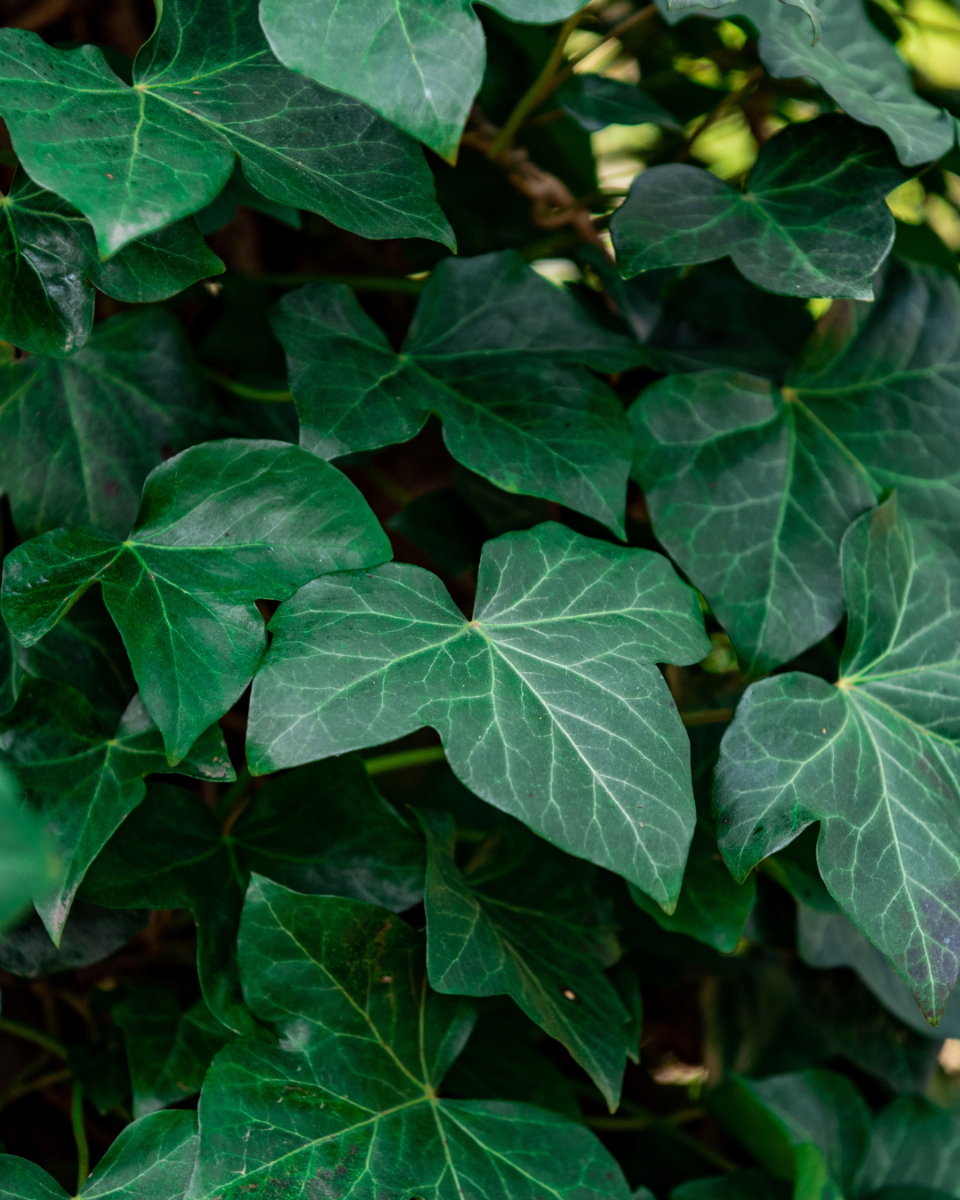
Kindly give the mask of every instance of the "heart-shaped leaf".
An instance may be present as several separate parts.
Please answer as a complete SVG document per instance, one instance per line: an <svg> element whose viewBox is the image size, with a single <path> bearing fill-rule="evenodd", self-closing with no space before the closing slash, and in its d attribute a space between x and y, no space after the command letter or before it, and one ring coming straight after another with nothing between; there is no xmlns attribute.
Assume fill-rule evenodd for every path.
<svg viewBox="0 0 960 1200"><path fill-rule="evenodd" d="M455 773L477 795L523 821L555 845L626 876L668 909L675 904L694 821L687 738L656 662L695 663L709 651L695 594L680 581L665 558L647 551L621 548L584 537L552 522L526 532L506 535L484 545L473 619L466 621L435 577L416 567L400 564L313 581L277 611L270 651L253 685L248 733L248 761L255 774L398 738L426 724L438 730Z"/></svg>
<svg viewBox="0 0 960 1200"><path fill-rule="evenodd" d="M749 688L723 743L716 778L721 851L736 876L741 879L761 858L785 845L813 821L821 821L817 855L823 881L851 921L883 951L911 989L928 1018L937 1021L948 1003L960 968L960 756L957 705L960 698L960 615L954 603L960 582L960 560L938 540L900 519L895 497L858 519L843 540L842 559L849 627L836 686L802 673L781 674Z"/></svg>
<svg viewBox="0 0 960 1200"><path fill-rule="evenodd" d="M611 228L619 269L628 277L648 270L706 262L729 255L747 278L765 289L789 295L873 299L871 279L894 243L894 219L883 198L905 179L886 136L835 114L788 127L763 145L744 192L689 164L663 164L639 174L626 201L613 217Z"/></svg>
<svg viewBox="0 0 960 1200"><path fill-rule="evenodd" d="M449 226L433 199L431 175L418 148L361 104L290 73L270 53L253 5L244 0L164 0L155 32L136 57L131 88L112 71L99 48L89 45L68 51L52 49L33 33L11 28L0 31L0 108L20 159L34 181L63 197L91 219L101 253L109 256L128 243L207 206L227 183L238 155L252 184L272 200L320 213L340 225L366 237L428 237L453 245Z"/></svg>
<svg viewBox="0 0 960 1200"><path fill-rule="evenodd" d="M564 1200L627 1200L629 1191L615 1162L587 1128L527 1104L439 1099L436 1090L473 1028L471 1006L433 992L426 982L423 936L383 909L336 897L304 897L256 876L249 889L240 930L239 951L245 997L258 1018L275 1028L281 1040L275 1047L260 1039L242 1039L220 1052L207 1077L200 1100L201 1145L189 1195L192 1200L216 1196L232 1200L257 1187L272 1192L336 1187L361 1200L387 1195L426 1194L438 1200L459 1200L465 1193L483 1200L531 1200L549 1195Z"/></svg>
<svg viewBox="0 0 960 1200"><path fill-rule="evenodd" d="M200 733L228 710L249 683L266 645L265 627L254 602L258 598L284 599L306 581L326 571L370 565L390 557L389 542L359 492L338 470L296 446L266 441L225 440L196 446L157 467L146 480L137 520L128 540L106 535L95 529L56 530L21 546L6 559L3 583L3 617L18 639L29 647L51 629L82 593L94 583L101 583L105 602L123 637L143 700L161 730L172 766L184 755Z"/></svg>
<svg viewBox="0 0 960 1200"><path fill-rule="evenodd" d="M286 296L275 311L274 327L287 352L288 369L301 423L301 444L328 458L380 447L412 438L434 410L442 417L446 446L458 461L508 491L543 496L590 515L622 536L627 465L624 460L627 431L621 403L605 385L574 363L614 372L642 362L643 351L622 334L611 332L593 320L575 299L527 267L518 253L507 251L468 259L446 259L437 266L423 291L403 352L398 355L346 286L317 282Z"/></svg>

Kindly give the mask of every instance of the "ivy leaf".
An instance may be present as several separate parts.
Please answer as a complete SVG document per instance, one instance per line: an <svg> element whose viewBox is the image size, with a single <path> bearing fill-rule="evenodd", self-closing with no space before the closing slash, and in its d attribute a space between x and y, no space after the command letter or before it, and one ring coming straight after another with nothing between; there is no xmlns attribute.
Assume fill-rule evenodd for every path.
<svg viewBox="0 0 960 1200"><path fill-rule="evenodd" d="M756 883L752 874L740 884L734 879L716 851L716 838L713 822L698 819L683 876L683 885L676 908L672 914L668 914L634 885L630 885L631 895L637 905L668 932L685 934L711 946L722 953L730 954L737 948L756 900Z"/></svg>
<svg viewBox="0 0 960 1200"><path fill-rule="evenodd" d="M139 804L145 795L144 775L171 771L159 733L139 697L134 697L114 731L104 726L84 696L67 685L26 678L14 706L0 718L0 760L13 771L28 807L40 818L62 860L54 887L34 893L35 904L53 940L58 944L71 903L87 869L124 818ZM235 776L220 731L216 727L204 733L177 769L178 773L212 781L232 780Z"/></svg>
<svg viewBox="0 0 960 1200"><path fill-rule="evenodd" d="M94 286L121 301L140 303L164 300L200 279L224 272L224 263L208 249L193 221L181 221L130 245L106 263L99 261L93 229L81 213L54 193L38 187L20 167L8 195L0 201L0 337L37 354L65 357L85 344L93 324Z"/></svg>
<svg viewBox="0 0 960 1200"><path fill-rule="evenodd" d="M395 739L426 724L440 732L452 770L477 795L518 818L555 845L625 876L669 909L676 901L694 820L687 738L655 661L696 662L709 651L696 598L661 555L602 543L550 522L485 543L472 622L464 618L434 575L401 563L312 582L279 609L270 626L274 640L253 685L247 743L249 768L256 774Z"/></svg>
<svg viewBox="0 0 960 1200"><path fill-rule="evenodd" d="M195 1163L198 1142L196 1113L184 1111L158 1112L127 1125L115 1140L78 1193L85 1200L100 1200L109 1196L114 1200L183 1200ZM0 1156L0 1197L7 1200L65 1200L68 1194L45 1170L28 1160L4 1154Z"/></svg>
<svg viewBox="0 0 960 1200"><path fill-rule="evenodd" d="M576 120L579 125L590 132L596 132L612 124L631 126L650 123L675 132L682 132L682 127L666 109L640 87L598 75L582 74L573 76L557 89L556 98L562 109Z"/></svg>
<svg viewBox="0 0 960 1200"><path fill-rule="evenodd" d="M803 11L809 16L814 32L814 43L819 40L821 33L821 14L816 0L780 0L780 2L794 7ZM725 7L730 4L733 0L667 0L668 9L672 11L678 11L694 9L714 10Z"/></svg>
<svg viewBox="0 0 960 1200"><path fill-rule="evenodd" d="M202 731L224 714L246 689L266 646L265 625L253 601L259 598L283 599L306 581L326 571L360 567L389 558L389 542L359 492L333 467L303 450L284 443L236 439L197 445L157 467L147 478L136 522L128 540L106 535L95 529L56 530L21 546L7 557L3 582L3 617L19 640L29 647L50 630L84 591L99 581L105 602L123 637L144 703L162 732L171 766L180 760Z"/></svg>
<svg viewBox="0 0 960 1200"><path fill-rule="evenodd" d="M411 439L434 410L443 418L445 444L457 460L506 490L546 497L593 517L622 536L626 471L624 455L629 435L619 399L607 387L574 363L606 371L622 370L641 361L642 351L629 338L603 328L568 294L537 275L514 250L466 259L446 259L437 266L423 291L403 352L398 355L346 286L317 282L287 295L277 307L273 326L287 353L290 381L301 422L301 444L327 459Z"/></svg>
<svg viewBox="0 0 960 1200"><path fill-rule="evenodd" d="M478 847L475 855L461 872L456 861L456 828L450 814L421 810L417 813L427 838L428 862L425 902L427 925L427 960L430 985L440 993L475 996L510 995L533 1021L564 1045L597 1084L612 1112L617 1107L627 1055L635 1050L638 1032L630 1027L630 1015L604 971L620 954L591 890L593 869L572 860L531 836L522 826L505 825Z"/></svg>
<svg viewBox="0 0 960 1200"><path fill-rule="evenodd" d="M64 198L91 219L100 252L107 257L128 243L205 207L226 185L238 154L251 183L272 200L316 212L364 237L428 237L453 245L449 226L432 197L432 178L418 148L356 101L323 89L287 71L270 53L252 5L243 0L164 0L155 32L135 59L132 88L112 72L99 48L88 45L70 51L54 50L33 33L10 28L0 31L0 108L19 157L34 181Z"/></svg>
<svg viewBox="0 0 960 1200"><path fill-rule="evenodd" d="M30 907L33 896L38 893L42 894L55 880L59 870L57 858L35 816L21 803L14 777L10 771L0 765L0 827L3 831L3 840L0 846L0 931L5 930Z"/></svg>
<svg viewBox="0 0 960 1200"><path fill-rule="evenodd" d="M123 1031L133 1093L134 1116L141 1117L189 1097L200 1090L205 1073L217 1051L230 1040L231 1034L211 1013L202 998L183 1013L175 995L168 989L157 987L136 987L111 1009L111 1018Z"/></svg>
<svg viewBox="0 0 960 1200"><path fill-rule="evenodd" d="M750 1081L732 1072L727 1081L710 1094L710 1109L772 1175L794 1180L794 1197L798 1200L839 1200L852 1193L852 1185L868 1148L871 1125L870 1110L854 1086L846 1077L825 1070L811 1070Z"/></svg>
<svg viewBox="0 0 960 1200"><path fill-rule="evenodd" d="M241 998L235 947L244 892L252 870L304 892L345 895L402 911L420 902L423 889L423 843L373 787L361 762L350 756L305 767L271 779L218 820L196 797L180 788L154 784L142 805L122 825L87 873L82 896L112 907L188 908L198 925L198 970L204 995L215 1016L235 1032L250 1032L252 1022Z"/></svg>
<svg viewBox="0 0 960 1200"><path fill-rule="evenodd" d="M960 617L953 606L960 572L959 559L928 533L912 528L899 517L895 497L858 519L844 539L841 553L849 627L836 687L808 674L788 673L758 683L749 688L723 741L717 775L721 851L734 874L740 879L763 857L785 845L814 820L821 822L817 854L821 877L845 914L889 958L931 1021L940 1019L958 976L960 937L960 841L957 702L960 695Z"/></svg>
<svg viewBox="0 0 960 1200"><path fill-rule="evenodd" d="M790 1200L792 1189L784 1182L762 1172L751 1169L739 1169L723 1176L691 1180L673 1189L670 1194L670 1200Z"/></svg>
<svg viewBox="0 0 960 1200"><path fill-rule="evenodd" d="M874 28L860 0L818 0L821 36L811 45L809 16L780 0L739 0L724 7L722 15L726 20L745 16L759 32L759 56L768 73L775 78L805 78L815 80L848 116L865 125L878 127L890 137L904 166L913 166L940 158L953 147L956 135L954 119L945 109L939 109L920 98L912 88L909 70L892 45ZM657 0L662 14L672 24L688 15L688 11L667 11L664 0Z"/></svg>
<svg viewBox="0 0 960 1200"><path fill-rule="evenodd" d="M960 1197L960 1115L936 1106L921 1096L906 1096L897 1099L879 1114L875 1121L868 1154L859 1181L859 1195L868 1196L882 1188L918 1186L942 1191L947 1196Z"/></svg>
<svg viewBox="0 0 960 1200"><path fill-rule="evenodd" d="M199 381L183 331L173 316L158 308L138 313L118 316L100 325L85 348L68 359L31 357L22 362L0 366L0 486L9 495L14 524L27 537L63 525L92 524L120 536L130 528L146 475L174 450L181 449L212 431L218 413Z"/></svg>
<svg viewBox="0 0 960 1200"><path fill-rule="evenodd" d="M872 278L894 241L894 219L884 199L905 177L884 135L839 115L831 115L785 128L763 146L743 192L705 170L686 164L663 164L642 172L632 184L629 196L613 217L611 228L619 269L628 277L644 271L711 261L729 255L747 278L763 288L788 295L873 299Z"/></svg>
<svg viewBox="0 0 960 1200"><path fill-rule="evenodd" d="M760 674L795 657L830 632L842 617L839 546L846 527L893 485L906 512L925 521L947 541L953 541L960 516L960 430L955 415L960 396L960 288L953 279L931 268L892 263L877 301L872 305L833 305L806 360L795 366L782 390L757 377L719 370L667 378L647 389L629 413L637 439L633 475L644 489L658 538L707 599L735 645L746 672Z"/></svg>
<svg viewBox="0 0 960 1200"><path fill-rule="evenodd" d="M192 1200L215 1196L228 1200L247 1194L253 1184L275 1192L334 1186L361 1200L413 1191L444 1200L464 1195L530 1200L547 1195L578 1200L630 1195L618 1167L590 1131L557 1115L524 1104L439 1099L436 1089L470 1034L474 1014L466 1003L432 993L425 980L424 937L385 910L334 897L304 897L256 876L249 889L240 931L239 952L245 995L257 1018L274 1026L281 1039L277 1047L252 1038L233 1043L218 1055L207 1077L200 1100L201 1148L189 1194Z"/></svg>
<svg viewBox="0 0 960 1200"><path fill-rule="evenodd" d="M260 0L261 23L273 50L283 63L333 89L357 97L395 125L417 137L450 162L455 163L460 136L483 77L485 54L483 30L469 0L365 0L346 9L333 0ZM489 6L510 19L528 24L548 24L568 17L580 7L575 0L490 0Z"/></svg>
<svg viewBox="0 0 960 1200"><path fill-rule="evenodd" d="M0 969L20 977L34 979L90 965L108 957L146 928L151 914L146 910L124 912L108 909L75 899L57 945L53 943L38 913L34 910L0 941ZM56 881L57 870L52 871L52 882ZM56 865L56 854L51 859Z"/></svg>

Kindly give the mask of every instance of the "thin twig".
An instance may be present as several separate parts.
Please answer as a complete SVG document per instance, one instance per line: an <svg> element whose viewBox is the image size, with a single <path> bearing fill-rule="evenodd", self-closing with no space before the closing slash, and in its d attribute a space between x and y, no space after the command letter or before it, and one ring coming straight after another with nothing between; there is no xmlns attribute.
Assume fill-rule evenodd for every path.
<svg viewBox="0 0 960 1200"><path fill-rule="evenodd" d="M36 1044L65 1060L67 1056L66 1047L61 1043L47 1034L8 1018L0 1018L0 1032L5 1032Z"/></svg>
<svg viewBox="0 0 960 1200"><path fill-rule="evenodd" d="M71 1108L71 1122L76 1143L78 1160L78 1176L77 1193L79 1194L89 1175L89 1149L84 1122L82 1087L77 1080L74 1084Z"/></svg>
<svg viewBox="0 0 960 1200"><path fill-rule="evenodd" d="M274 391L255 388L240 384L212 368L202 368L203 375L215 385L225 391L242 398L260 402L271 403L289 402L293 400L292 392L285 390Z"/></svg>
<svg viewBox="0 0 960 1200"><path fill-rule="evenodd" d="M68 1069L59 1069L59 1070L47 1073L30 1081L10 1087L0 1100L0 1109L6 1107L23 1096L72 1079L72 1072Z"/></svg>

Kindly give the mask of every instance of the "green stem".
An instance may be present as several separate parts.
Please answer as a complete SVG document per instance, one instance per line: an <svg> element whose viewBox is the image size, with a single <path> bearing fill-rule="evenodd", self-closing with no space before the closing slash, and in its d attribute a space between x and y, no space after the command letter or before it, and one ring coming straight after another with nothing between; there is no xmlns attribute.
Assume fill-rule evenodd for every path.
<svg viewBox="0 0 960 1200"><path fill-rule="evenodd" d="M487 152L489 159L495 161L507 150L511 147L514 137L528 114L539 105L548 91L548 86L555 74L563 58L565 47L570 35L578 24L585 10L581 9L568 18L563 25L548 59L535 80L518 102Z"/></svg>
<svg viewBox="0 0 960 1200"><path fill-rule="evenodd" d="M5 1032L36 1044L65 1060L67 1056L67 1050L61 1043L44 1033L31 1027L7 1018L0 1018L0 1032Z"/></svg>
<svg viewBox="0 0 960 1200"><path fill-rule="evenodd" d="M83 1118L83 1103L82 1088L79 1082L75 1081L71 1109L71 1121L77 1148L78 1162L78 1175L77 1194L79 1195L89 1175L89 1150Z"/></svg>
<svg viewBox="0 0 960 1200"><path fill-rule="evenodd" d="M68 1069L62 1069L54 1072L50 1072L24 1083L13 1086L5 1093L0 1104L0 1108L5 1108L23 1096L72 1079L72 1072Z"/></svg>
<svg viewBox="0 0 960 1200"><path fill-rule="evenodd" d="M237 383L221 373L209 368L202 368L203 375L219 388L242 398L260 402L273 403L289 402L293 400L293 394L289 391L272 391L254 388Z"/></svg>
<svg viewBox="0 0 960 1200"><path fill-rule="evenodd" d="M613 1132L637 1131L657 1126L667 1125L673 1127L692 1121L700 1119L706 1115L706 1110L702 1108L691 1108L663 1117L650 1113L632 1117L598 1117L587 1120L590 1127L595 1129Z"/></svg>
<svg viewBox="0 0 960 1200"><path fill-rule="evenodd" d="M445 752L442 746L432 746L378 756L365 760L365 766L368 774L372 776L410 768L421 765L445 760Z"/></svg>
<svg viewBox="0 0 960 1200"><path fill-rule="evenodd" d="M681 712L681 718L685 726L692 726L728 722L732 720L734 711L732 707Z"/></svg>

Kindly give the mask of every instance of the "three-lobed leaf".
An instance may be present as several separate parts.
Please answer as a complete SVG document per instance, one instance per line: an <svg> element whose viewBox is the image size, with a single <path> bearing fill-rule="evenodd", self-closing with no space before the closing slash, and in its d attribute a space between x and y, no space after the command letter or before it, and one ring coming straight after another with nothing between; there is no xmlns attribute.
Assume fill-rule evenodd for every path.
<svg viewBox="0 0 960 1200"><path fill-rule="evenodd" d="M656 662L696 663L710 650L696 597L661 555L591 540L555 523L545 523L527 532L504 535L483 547L473 619L465 619L436 578L420 568L401 564L314 580L279 609L270 626L274 638L252 690L247 749L249 765L256 774L391 740L428 724L440 732L452 769L475 794L518 818L555 845L625 875L669 910L676 901L694 821L686 734Z"/></svg>
<svg viewBox="0 0 960 1200"><path fill-rule="evenodd" d="M202 732L232 706L251 680L265 649L266 633L255 599L283 599L320 573L370 565L390 557L389 542L359 492L338 470L300 448L277 442L233 439L195 446L157 467L146 480L136 523L125 541L92 528L53 531L23 545L7 557L3 583L3 618L20 641L30 646L50 630L84 591L99 582L107 608L122 635L144 703L161 730L171 763L175 765Z"/></svg>

